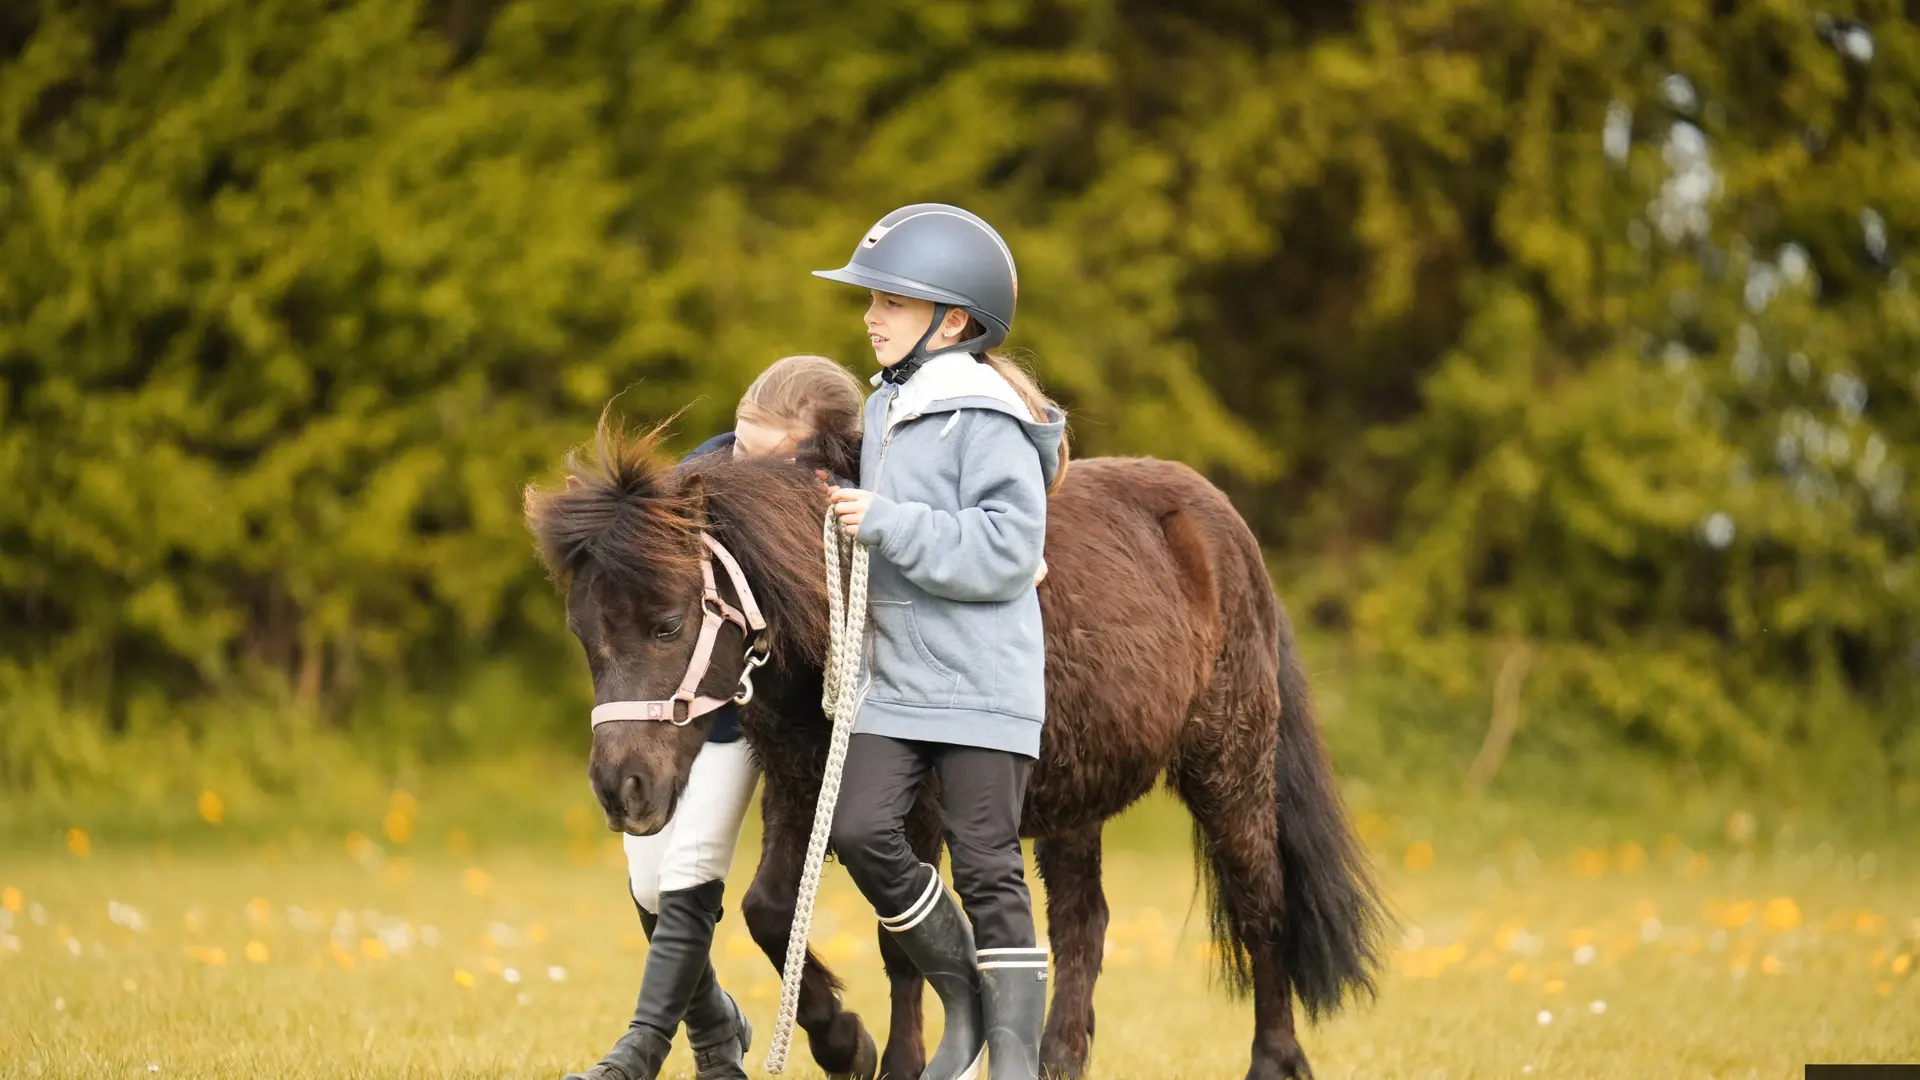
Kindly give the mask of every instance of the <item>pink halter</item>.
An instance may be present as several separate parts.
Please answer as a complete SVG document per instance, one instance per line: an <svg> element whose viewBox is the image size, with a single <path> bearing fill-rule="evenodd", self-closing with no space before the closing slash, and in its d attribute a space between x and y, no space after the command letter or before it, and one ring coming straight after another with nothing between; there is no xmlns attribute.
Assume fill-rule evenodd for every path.
<svg viewBox="0 0 1920 1080"><path fill-rule="evenodd" d="M670 699L651 701L615 701L598 704L592 711L592 727L615 721L660 721L682 726L731 702L745 705L753 696L752 672L767 662L768 654L760 641L766 625L744 573L733 555L709 534L702 532L703 617L696 648L677 693ZM738 625L747 638L746 666L741 675L739 691L730 698L714 698L696 693L710 666L713 649L723 622ZM742 609L727 604L718 593L713 563L717 556L736 590Z"/></svg>

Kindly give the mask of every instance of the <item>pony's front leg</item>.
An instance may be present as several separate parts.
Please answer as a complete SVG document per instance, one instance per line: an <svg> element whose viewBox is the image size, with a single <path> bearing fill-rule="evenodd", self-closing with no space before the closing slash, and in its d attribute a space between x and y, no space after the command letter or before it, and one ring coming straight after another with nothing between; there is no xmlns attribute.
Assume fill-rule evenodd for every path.
<svg viewBox="0 0 1920 1080"><path fill-rule="evenodd" d="M742 914L751 935L778 971L783 969L803 869L812 808L787 795L769 779L763 795L764 830L760 865L742 903ZM840 983L809 949L806 958L797 1005L796 1024L807 1033L814 1059L832 1080L874 1080L878 1064L878 1048L856 1013L843 1009L839 997Z"/></svg>
<svg viewBox="0 0 1920 1080"><path fill-rule="evenodd" d="M927 1059L924 1037L923 993L926 981L898 942L898 936L876 923L880 954L891 985L891 1027L881 1063L881 1080L916 1080L925 1071ZM931 785L924 783L907 822L908 837L917 858L929 866L939 866L943 838L937 798Z"/></svg>

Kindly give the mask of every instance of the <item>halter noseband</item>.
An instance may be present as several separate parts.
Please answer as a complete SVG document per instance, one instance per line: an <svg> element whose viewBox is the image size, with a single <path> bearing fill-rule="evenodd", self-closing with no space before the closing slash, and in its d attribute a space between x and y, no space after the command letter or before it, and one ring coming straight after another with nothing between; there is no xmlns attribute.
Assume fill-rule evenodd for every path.
<svg viewBox="0 0 1920 1080"><path fill-rule="evenodd" d="M702 532L703 617L695 651L677 693L670 699L650 701L612 701L597 705L592 711L592 727L615 721L660 721L682 726L729 703L746 704L753 696L752 672L767 662L768 653L760 640L767 626L744 574L735 557L708 533ZM739 691L730 698L713 698L697 692L710 666L712 654L722 624L730 622L740 627L746 638L746 667L741 674ZM741 601L739 610L726 603L718 592L713 564L717 556Z"/></svg>

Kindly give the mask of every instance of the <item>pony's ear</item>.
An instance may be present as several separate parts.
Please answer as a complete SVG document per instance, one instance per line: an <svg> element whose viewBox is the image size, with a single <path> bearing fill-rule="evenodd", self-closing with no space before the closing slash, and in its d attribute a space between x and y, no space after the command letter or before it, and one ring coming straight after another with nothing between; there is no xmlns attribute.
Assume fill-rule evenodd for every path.
<svg viewBox="0 0 1920 1080"><path fill-rule="evenodd" d="M577 475L569 474L565 480L565 486L567 490L576 490L584 487L584 482Z"/></svg>
<svg viewBox="0 0 1920 1080"><path fill-rule="evenodd" d="M699 528L705 528L707 520L707 488L704 475L698 471L687 476L682 482L678 497L682 501L693 524Z"/></svg>

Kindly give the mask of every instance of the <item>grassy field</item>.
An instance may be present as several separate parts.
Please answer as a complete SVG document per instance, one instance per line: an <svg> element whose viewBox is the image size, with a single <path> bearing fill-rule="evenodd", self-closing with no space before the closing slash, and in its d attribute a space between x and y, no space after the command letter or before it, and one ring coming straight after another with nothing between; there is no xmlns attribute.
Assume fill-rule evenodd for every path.
<svg viewBox="0 0 1920 1080"><path fill-rule="evenodd" d="M12 844L0 865L0 1076L362 1077L421 1076L553 1077L591 1063L625 1024L645 948L624 892L619 849L578 806L547 834L495 847L451 831L428 840L415 801L402 795L371 813L363 833L283 842L111 843L77 831L48 843ZM1673 835L1618 836L1586 848L1513 830L1496 844L1454 844L1447 829L1365 815L1405 929L1380 997L1302 1036L1320 1078L1799 1077L1804 1061L1920 1060L1920 871L1909 858L1776 835L1746 854L1731 846L1696 851ZM1156 800L1110 828L1107 889L1115 913L1097 1003L1096 1075L1106 1080L1242 1075L1252 1009L1210 986L1203 918L1195 909L1182 815ZM850 983L851 1006L883 1027L884 997L870 918L841 871L832 867L812 940ZM715 958L761 1034L750 1063L758 1071L778 994L776 976L729 912ZM801 1036L787 1076L816 1076ZM681 1049L668 1074L691 1070Z"/></svg>

